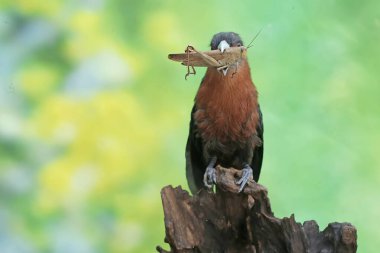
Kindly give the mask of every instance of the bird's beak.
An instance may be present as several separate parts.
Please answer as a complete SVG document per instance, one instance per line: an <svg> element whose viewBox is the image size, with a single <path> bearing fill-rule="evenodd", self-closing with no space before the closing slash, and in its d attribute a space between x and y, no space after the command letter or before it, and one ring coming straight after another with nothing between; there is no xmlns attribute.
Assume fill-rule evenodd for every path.
<svg viewBox="0 0 380 253"><path fill-rule="evenodd" d="M228 48L230 48L230 45L224 40L223 40L219 43L218 48L222 53Z"/></svg>
<svg viewBox="0 0 380 253"><path fill-rule="evenodd" d="M224 52L227 48L230 48L230 45L224 40L223 40L219 43L218 48L223 54ZM221 69L223 73L224 77L225 76L227 75L228 67Z"/></svg>

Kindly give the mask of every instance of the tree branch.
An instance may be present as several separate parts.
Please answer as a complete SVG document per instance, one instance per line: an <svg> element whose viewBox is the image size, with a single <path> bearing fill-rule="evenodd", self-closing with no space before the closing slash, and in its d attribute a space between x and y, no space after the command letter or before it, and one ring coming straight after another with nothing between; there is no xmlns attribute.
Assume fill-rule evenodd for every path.
<svg viewBox="0 0 380 253"><path fill-rule="evenodd" d="M161 194L164 211L166 235L165 241L170 245L170 251L165 250L158 246L157 251L163 253L192 253L209 252L242 253L246 252L257 253L265 252L274 253L285 253L290 252L299 253L303 252L316 253L328 253L332 252L345 253L356 252L357 246L356 228L349 223L331 223L320 233L318 225L315 221L307 221L302 224L295 221L294 215L281 219L274 217L267 194L267 189L263 186L252 181L245 187L243 193L237 194L239 188L235 182L241 175L241 171L231 168L227 169L218 166L216 170L217 174L217 188L215 193L203 190L192 197L180 187L167 186L162 189Z"/></svg>

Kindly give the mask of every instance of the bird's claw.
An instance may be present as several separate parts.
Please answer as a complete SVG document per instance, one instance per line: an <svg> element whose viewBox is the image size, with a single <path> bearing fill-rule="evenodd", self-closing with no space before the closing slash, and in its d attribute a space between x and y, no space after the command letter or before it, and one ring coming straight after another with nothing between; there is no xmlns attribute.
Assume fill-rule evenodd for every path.
<svg viewBox="0 0 380 253"><path fill-rule="evenodd" d="M250 179L253 179L253 172L251 167L249 166L245 166L242 170L242 177L235 183L241 186L240 187L238 192L240 193L244 188L247 183Z"/></svg>
<svg viewBox="0 0 380 253"><path fill-rule="evenodd" d="M215 168L211 167L207 167L205 172L203 181L205 186L210 189L211 187L212 189L213 184L216 184L216 172Z"/></svg>

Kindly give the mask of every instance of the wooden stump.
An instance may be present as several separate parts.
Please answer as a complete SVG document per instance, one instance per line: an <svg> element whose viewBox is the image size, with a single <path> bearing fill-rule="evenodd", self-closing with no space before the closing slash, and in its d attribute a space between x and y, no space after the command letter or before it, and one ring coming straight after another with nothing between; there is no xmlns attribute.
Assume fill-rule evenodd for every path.
<svg viewBox="0 0 380 253"><path fill-rule="evenodd" d="M203 190L192 197L180 187L167 186L162 189L161 194L164 209L166 236L165 240L170 246L170 251L165 250L158 246L157 251L164 253L249 253L286 253L290 252L299 253L305 252L312 253L349 253L356 252L357 246L356 228L349 223L331 223L320 233L318 225L315 221L307 221L302 224L295 221L294 215L281 219L274 217L267 194L267 189L263 186L252 181L245 187L243 193L237 193L239 189L235 182L241 175L241 171L231 168L217 167L217 186L216 193L209 191Z"/></svg>

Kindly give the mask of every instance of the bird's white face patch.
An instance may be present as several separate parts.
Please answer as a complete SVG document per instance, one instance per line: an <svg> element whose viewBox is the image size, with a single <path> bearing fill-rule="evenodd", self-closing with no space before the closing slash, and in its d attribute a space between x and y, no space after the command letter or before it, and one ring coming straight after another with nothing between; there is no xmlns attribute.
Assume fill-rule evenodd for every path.
<svg viewBox="0 0 380 253"><path fill-rule="evenodd" d="M219 43L218 48L222 53L228 48L230 48L230 45L224 40L223 40Z"/></svg>

